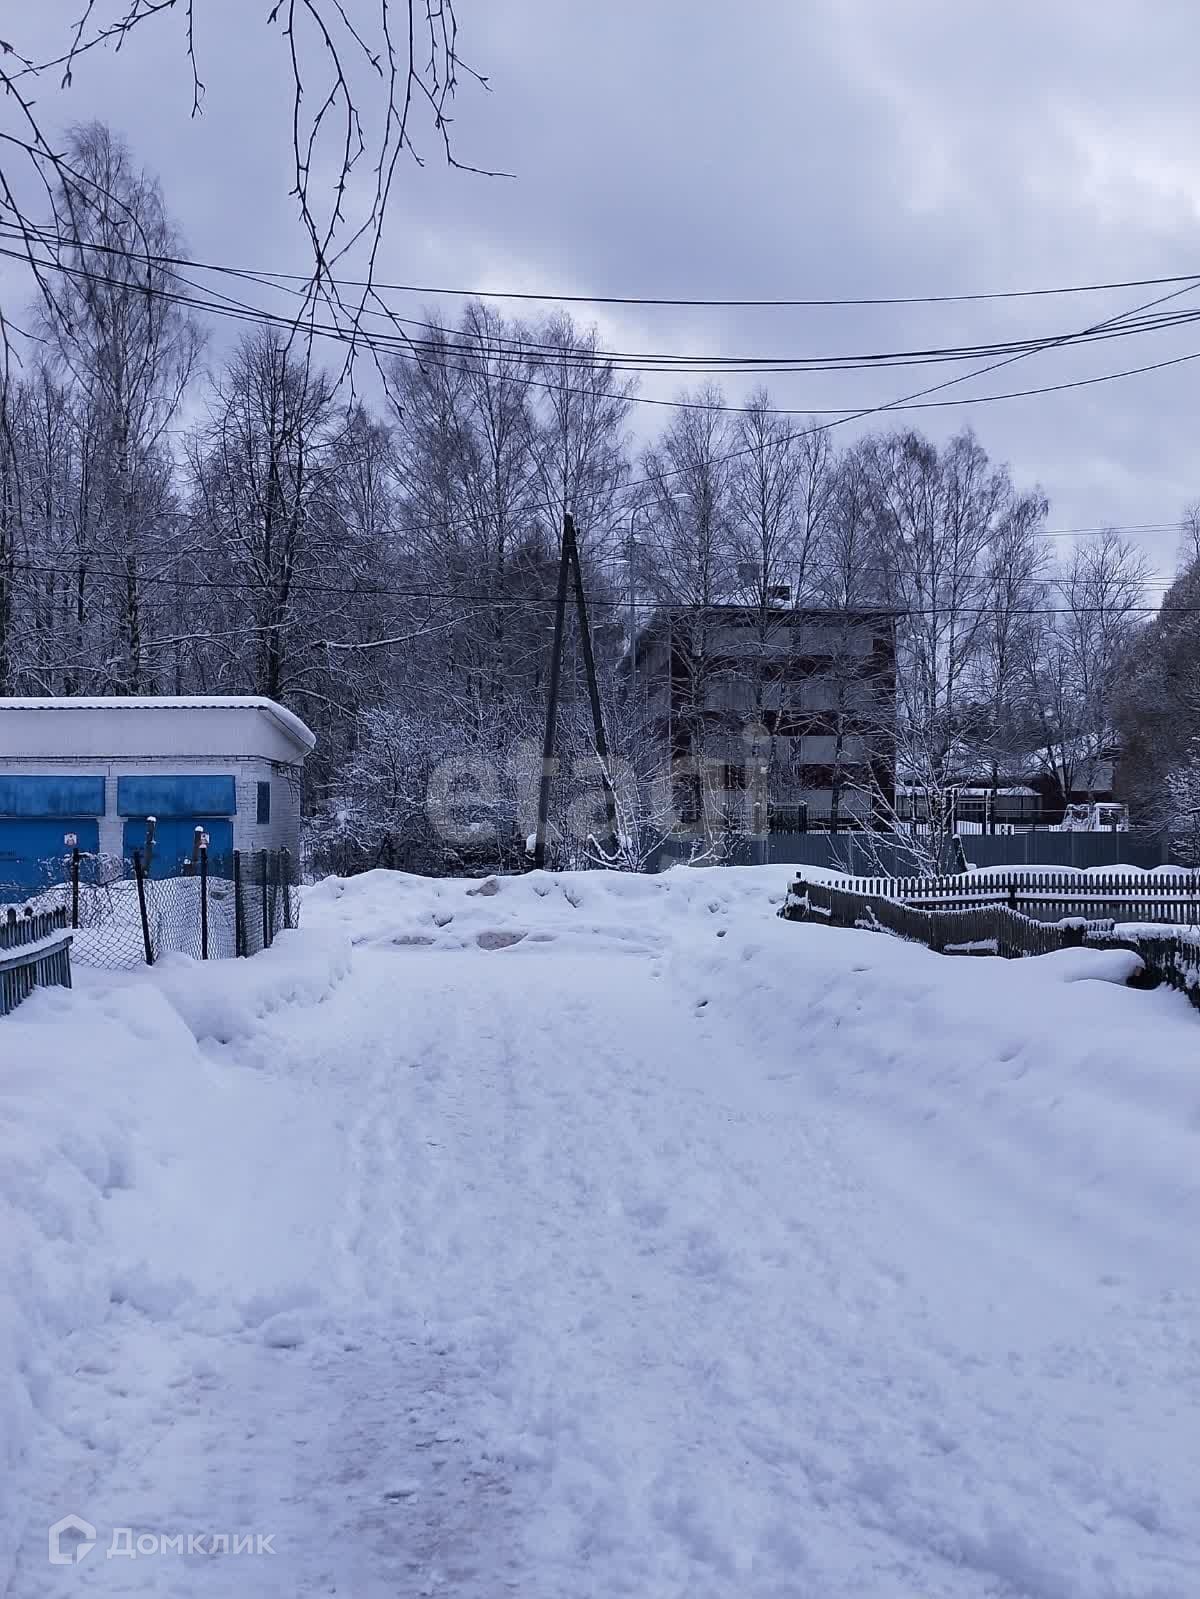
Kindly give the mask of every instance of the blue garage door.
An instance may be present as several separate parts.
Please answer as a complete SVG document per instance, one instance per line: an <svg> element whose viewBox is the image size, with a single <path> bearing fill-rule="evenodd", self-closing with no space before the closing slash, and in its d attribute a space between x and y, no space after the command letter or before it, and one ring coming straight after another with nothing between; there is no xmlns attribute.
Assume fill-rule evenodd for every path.
<svg viewBox="0 0 1200 1599"><path fill-rule="evenodd" d="M147 816L156 817L155 842L150 871L152 877L176 876L183 862L191 860L196 826L202 826L209 836L210 858L231 853L233 846L232 823L228 818L236 814L236 792L234 776L210 773L185 775L130 775L118 779L118 813L124 817L123 854L129 863L135 850L144 852Z"/></svg>
<svg viewBox="0 0 1200 1599"><path fill-rule="evenodd" d="M66 835L75 834L78 849L95 854L99 849L98 821L90 817L39 819L0 817L0 902L27 898L54 881L63 881L63 863L71 848L66 842Z"/></svg>
<svg viewBox="0 0 1200 1599"><path fill-rule="evenodd" d="M209 836L210 858L228 855L233 849L232 824L226 819L190 818L160 818L156 822L150 877L171 877L179 874L182 864L192 859L195 828L201 825ZM145 852L146 824L145 819L129 819L124 824L123 854L126 860L131 862L134 850Z"/></svg>

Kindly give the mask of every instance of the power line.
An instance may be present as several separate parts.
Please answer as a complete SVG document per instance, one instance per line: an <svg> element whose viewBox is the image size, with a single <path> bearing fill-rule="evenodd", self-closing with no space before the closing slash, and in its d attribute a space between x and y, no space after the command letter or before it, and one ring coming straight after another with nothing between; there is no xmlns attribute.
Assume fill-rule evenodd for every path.
<svg viewBox="0 0 1200 1599"><path fill-rule="evenodd" d="M334 289L351 288L382 292L487 300L505 300L530 303L605 305L699 309L794 309L851 308L972 303L1096 293L1168 286L1192 281L1198 274L1189 274L1007 290L901 296L720 298L670 297L639 295L591 295L389 283L326 275L326 280ZM311 283L311 275L256 268L245 270L247 275L284 282Z"/></svg>
<svg viewBox="0 0 1200 1599"><path fill-rule="evenodd" d="M614 393L607 397L622 403L682 410L778 416L830 416L835 420L770 441L772 447L876 414L977 405L1073 390L1158 371L1200 359L1200 350L1158 362L1058 384L994 394L933 401L922 398L1032 355L1087 340L1126 317L1136 316L1143 308L1135 308L1088 329L1023 343L1012 356L892 401L855 408L755 408L711 402ZM261 326L294 331L297 325L292 319L227 299L228 303L179 294L149 285L135 285L62 262L40 261L39 266L88 281L119 287L212 315ZM474 369L422 358L409 338L373 335L309 321L305 326L306 333L348 346L390 355L396 360L469 376ZM518 387L529 387L557 394L594 398L596 392L515 374L506 380ZM753 452L755 445L712 458L715 463ZM1134 326L1104 336L1128 337L1146 330ZM0 256L24 262L28 259L19 252L0 249ZM1194 320L1190 313L1178 322ZM587 367L586 359L576 364Z"/></svg>
<svg viewBox="0 0 1200 1599"><path fill-rule="evenodd" d="M1200 614L1200 606L1103 605L1062 607L974 605L910 606L882 600L866 600L852 606L826 606L813 603L782 607L772 614L784 619L789 613L840 616L917 617L947 616L951 614L1044 616ZM358 599L389 598L450 601L481 606L554 611L555 599L529 595L507 596L449 589L396 587L391 585L340 586L293 579L291 593L329 594ZM251 579L201 579L162 574L139 574L138 581L188 591L273 592L269 584ZM638 611L702 612L709 613L748 608L733 601L633 601ZM17 562L9 569L61 576L62 567ZM127 583L129 572L90 568L86 576ZM630 603L627 597L589 598L589 604L629 610Z"/></svg>
<svg viewBox="0 0 1200 1599"><path fill-rule="evenodd" d="M1097 336L1120 337L1147 330L1144 324L1132 324L1132 320L1196 287L1200 279L1187 279L1184 287L1080 330L1021 343L1016 352L977 371L961 374L913 394L877 405L837 411L767 409L765 415L831 415L835 420L786 434L770 443L774 446L884 412L978 404L1072 390L1163 369L1200 359L1200 350L1159 362L1093 377L998 394L932 401L922 398L1038 353ZM148 284L136 286L137 292L155 295L189 307L262 325L294 329L296 322L222 295L227 304L179 295ZM1184 523L1140 524L1129 527L1037 530L1043 536L1071 536L1117 532L1142 532L1156 534L1183 528ZM310 332L343 343L374 348L379 340L360 332L310 323ZM623 396L634 403L659 405L674 409L725 410L744 415L749 408L712 405L706 402L670 401L638 396ZM39 263L49 269L117 287L132 288L127 279L117 279L53 260ZM385 351L401 359L420 360L408 353L411 340L383 340ZM512 378L514 383L571 393L592 391L563 390L562 385L538 383L529 378ZM752 453L754 445L713 457L713 465ZM241 268L209 267L214 271L240 276L249 275ZM1200 311L1193 311L1168 323L1172 326L1200 317ZM625 483L624 489L646 485L655 480L645 477ZM0 249L0 255L26 262L25 254ZM660 479L678 475L679 467L657 474ZM431 523L424 529L414 527L397 531L419 531L439 527L440 523ZM57 240L91 250L85 241ZM176 259L133 255L148 262ZM125 256L132 253L102 246L107 252ZM1132 281L1180 283L1183 279L1172 279ZM450 368L446 370L469 372L469 368Z"/></svg>
<svg viewBox="0 0 1200 1599"><path fill-rule="evenodd" d="M1014 363L1038 352L1030 350L949 379L923 390L901 396L892 401L840 415L831 422L785 434L776 444L828 431L848 423L894 410L914 408L912 402L926 399L930 395ZM1200 287L1200 277L1192 279L1183 287L1117 314L1092 327L1097 328L1113 325L1130 316L1136 316ZM753 452L755 445L733 450L712 458L711 464L721 463ZM670 468L656 475L658 480L679 475L683 468ZM650 483L657 480L643 478L625 486L637 486L639 481ZM1050 341L1044 348L1053 348L1055 341ZM1179 359L1193 359L1200 355L1197 351L1196 355ZM974 403L968 397L962 404Z"/></svg>
<svg viewBox="0 0 1200 1599"><path fill-rule="evenodd" d="M790 309L853 308L968 303L1091 293L1164 286L1191 281L1196 274L1181 274L1172 276L1014 290L906 296L736 299L585 295L523 291L510 291L380 283L372 286L384 292L539 303L706 309ZM304 282L301 275L263 271L262 276ZM340 279L340 287L368 288L363 280Z"/></svg>
<svg viewBox="0 0 1200 1599"><path fill-rule="evenodd" d="M381 305L362 307L362 314L438 335L433 341L385 334L371 336L328 324L315 324L314 331L354 342L396 344L430 355L535 360L542 366L590 366L643 375L805 375L985 358L1011 353L1033 352L1052 340L1062 347L1172 328L1200 320L1200 309L1147 316L1135 323L1136 311L1122 315L1120 329L1104 323L1088 329L977 344L817 355L688 355L671 352L631 351L574 346L488 330L480 334L398 315ZM66 249L145 264L150 271L157 268L205 296L218 292L188 279L179 268L206 272L278 290L311 303L307 293L278 284L249 269L187 260L40 230L36 235L47 248ZM39 266L94 281L172 298L172 290L103 275L82 264L53 259L38 261ZM295 321L226 295L218 296L230 308L251 317L281 321L291 328ZM179 302L215 310L213 301L178 295ZM17 237L12 229L0 223L0 237Z"/></svg>

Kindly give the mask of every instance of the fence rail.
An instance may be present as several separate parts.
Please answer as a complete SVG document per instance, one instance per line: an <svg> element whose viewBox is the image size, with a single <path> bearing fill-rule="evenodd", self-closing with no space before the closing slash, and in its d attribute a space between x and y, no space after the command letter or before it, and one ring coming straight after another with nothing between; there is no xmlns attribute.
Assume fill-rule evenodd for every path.
<svg viewBox="0 0 1200 1599"><path fill-rule="evenodd" d="M0 1017L9 1014L37 987L52 986L71 987L70 947L72 940L66 907L19 916L12 908L0 922Z"/></svg>
<svg viewBox="0 0 1200 1599"><path fill-rule="evenodd" d="M947 955L997 956L1007 958L1037 956L1068 948L1127 949L1140 956L1141 970L1131 981L1132 986L1151 988L1164 984L1186 994L1193 1006L1200 1008L1200 929L1180 926L1174 933L1123 929L1110 918L1091 920L1079 915L1054 923L1028 916L1004 903L953 906L940 901L937 908L922 907L848 886L798 879L779 913L786 919L891 933Z"/></svg>
<svg viewBox="0 0 1200 1599"><path fill-rule="evenodd" d="M1042 954L1083 943L1085 922L1050 923L1032 918L999 902L929 909L855 887L797 881L781 913L788 919L822 921L829 925L887 931L922 943L939 952L954 954L996 954L1008 957Z"/></svg>

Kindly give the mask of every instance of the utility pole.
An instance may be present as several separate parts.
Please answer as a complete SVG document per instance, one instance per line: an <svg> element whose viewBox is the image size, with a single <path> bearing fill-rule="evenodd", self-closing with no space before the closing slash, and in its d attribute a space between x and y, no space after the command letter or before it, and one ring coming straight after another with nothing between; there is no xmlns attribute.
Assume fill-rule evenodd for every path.
<svg viewBox="0 0 1200 1599"><path fill-rule="evenodd" d="M534 869L544 869L549 821L549 804L553 778L557 773L556 740L565 622L567 582L573 572L575 598L594 729L594 739L612 847L616 849L619 835L616 799L609 769L609 754L605 732L581 565L572 516L564 513L552 651L534 853Z"/></svg>
<svg viewBox="0 0 1200 1599"><path fill-rule="evenodd" d="M573 542L573 527L569 515L564 515L556 600L556 605L539 794L539 800L534 853L534 869L544 869L551 786L557 768L556 739L568 578Z"/></svg>
<svg viewBox="0 0 1200 1599"><path fill-rule="evenodd" d="M609 754L604 727L582 572L572 519L567 516L564 527L564 540L569 538L572 564L574 569L576 603L594 728L594 739L605 803L611 846L615 853L619 843L619 833L616 800L609 769Z"/></svg>

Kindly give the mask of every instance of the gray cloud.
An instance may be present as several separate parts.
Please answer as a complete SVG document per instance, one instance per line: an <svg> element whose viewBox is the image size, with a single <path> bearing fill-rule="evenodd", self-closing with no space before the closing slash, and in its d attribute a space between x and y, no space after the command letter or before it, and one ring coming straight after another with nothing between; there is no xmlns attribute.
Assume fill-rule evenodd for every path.
<svg viewBox="0 0 1200 1599"><path fill-rule="evenodd" d="M401 175L380 270L390 280L504 288L699 296L919 294L1198 271L1194 88L1195 18L1186 2L1156 5L1152 28L1119 4L952 6L941 0L743 0L735 7L672 0L585 7L544 0L504 5L459 0L463 52L492 82L491 94L463 87L453 136L461 158L515 171L512 182L447 171L430 132L419 138L430 161ZM303 270L303 240L287 195L291 166L282 42L242 0L212 0L200 7L200 52L208 89L205 117L192 122L181 29L171 17L146 27L119 56L90 59L66 94L42 93L42 115L58 123L99 115L120 129L155 172L197 258ZM939 437L969 420L989 450L1051 496L1055 526L1169 521L1200 488L1191 437L1197 365L1044 398L915 413L910 420ZM820 312L598 311L604 336L628 348L815 353L1059 332L1135 305L1136 293L980 306ZM1067 381L1200 349L1186 328L1075 352L1044 353L962 387L963 395ZM922 372L781 379L771 385L776 404L806 408L882 402L923 382ZM1171 565L1170 537L1147 544L1156 565ZM648 435L666 414L646 407L637 424ZM749 379L729 382L729 399L742 399ZM672 394L658 379L644 393Z"/></svg>

